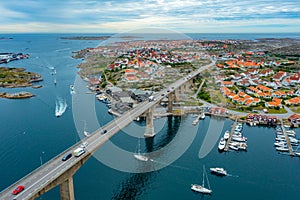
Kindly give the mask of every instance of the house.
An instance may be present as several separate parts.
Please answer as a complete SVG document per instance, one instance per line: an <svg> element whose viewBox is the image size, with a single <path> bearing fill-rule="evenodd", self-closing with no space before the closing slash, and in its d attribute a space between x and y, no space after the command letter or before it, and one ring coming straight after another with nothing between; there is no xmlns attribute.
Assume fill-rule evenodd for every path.
<svg viewBox="0 0 300 200"><path fill-rule="evenodd" d="M243 78L245 79L242 79L238 81L237 82L238 87L239 86L243 86L247 87L251 85L250 80L247 78Z"/></svg>
<svg viewBox="0 0 300 200"><path fill-rule="evenodd" d="M257 88L258 89L264 92L271 92L274 91L270 88L263 85L258 85Z"/></svg>
<svg viewBox="0 0 300 200"><path fill-rule="evenodd" d="M284 101L286 105L299 105L300 103L300 97L299 96L297 97L292 98L288 100L286 100Z"/></svg>
<svg viewBox="0 0 300 200"><path fill-rule="evenodd" d="M281 102L282 100L278 98L273 98L271 102L266 102L265 105L267 108L274 108L278 107L281 108L282 106Z"/></svg>
<svg viewBox="0 0 300 200"><path fill-rule="evenodd" d="M221 86L229 87L233 87L234 83L231 81L221 81Z"/></svg>
<svg viewBox="0 0 300 200"><path fill-rule="evenodd" d="M291 123L295 124L299 124L300 122L300 115L299 115L295 113L296 114L291 115L288 119Z"/></svg>
<svg viewBox="0 0 300 200"><path fill-rule="evenodd" d="M266 77L271 75L274 74L273 70L269 69L263 69L259 71L259 76Z"/></svg>
<svg viewBox="0 0 300 200"><path fill-rule="evenodd" d="M299 84L300 82L300 73L297 73L293 74L293 75L289 77L290 80L290 84Z"/></svg>
<svg viewBox="0 0 300 200"><path fill-rule="evenodd" d="M272 93L272 97L277 98L286 98L287 96L285 92L283 91L274 91L276 92Z"/></svg>
<svg viewBox="0 0 300 200"><path fill-rule="evenodd" d="M283 71L280 71L276 73L273 77L273 81L279 81L283 80L284 77L287 76L287 73Z"/></svg>

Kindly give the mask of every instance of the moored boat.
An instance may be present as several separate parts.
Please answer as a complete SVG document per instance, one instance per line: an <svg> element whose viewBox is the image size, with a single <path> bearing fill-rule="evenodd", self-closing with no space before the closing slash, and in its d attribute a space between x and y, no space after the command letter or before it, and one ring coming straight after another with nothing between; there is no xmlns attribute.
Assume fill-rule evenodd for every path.
<svg viewBox="0 0 300 200"><path fill-rule="evenodd" d="M234 136L233 135L232 140L240 142L244 142L247 141L247 138L245 137Z"/></svg>
<svg viewBox="0 0 300 200"><path fill-rule="evenodd" d="M239 149L239 147L233 145L229 145L229 148L233 150L238 151Z"/></svg>
<svg viewBox="0 0 300 200"><path fill-rule="evenodd" d="M286 152L290 150L286 147L276 147L276 148L277 151Z"/></svg>
<svg viewBox="0 0 300 200"><path fill-rule="evenodd" d="M205 119L205 113L201 113L200 119Z"/></svg>
<svg viewBox="0 0 300 200"><path fill-rule="evenodd" d="M221 151L223 151L225 147L226 143L225 139L223 138L221 138L218 145L218 149Z"/></svg>
<svg viewBox="0 0 300 200"><path fill-rule="evenodd" d="M230 134L229 130L226 130L224 134L224 139L227 140L229 138Z"/></svg>

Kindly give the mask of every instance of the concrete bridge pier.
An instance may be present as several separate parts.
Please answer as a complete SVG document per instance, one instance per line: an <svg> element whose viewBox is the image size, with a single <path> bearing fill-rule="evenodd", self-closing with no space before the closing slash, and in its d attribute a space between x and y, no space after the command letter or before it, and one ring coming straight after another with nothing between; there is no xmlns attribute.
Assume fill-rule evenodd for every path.
<svg viewBox="0 0 300 200"><path fill-rule="evenodd" d="M154 137L155 135L154 128L153 119L153 115L154 107L151 107L146 113L146 127L144 135L144 137Z"/></svg>
<svg viewBox="0 0 300 200"><path fill-rule="evenodd" d="M169 93L168 96L168 113L172 113L173 111L173 93Z"/></svg>
<svg viewBox="0 0 300 200"><path fill-rule="evenodd" d="M63 200L73 200L75 199L74 194L73 178L72 176L66 180L62 183L60 185L60 199Z"/></svg>

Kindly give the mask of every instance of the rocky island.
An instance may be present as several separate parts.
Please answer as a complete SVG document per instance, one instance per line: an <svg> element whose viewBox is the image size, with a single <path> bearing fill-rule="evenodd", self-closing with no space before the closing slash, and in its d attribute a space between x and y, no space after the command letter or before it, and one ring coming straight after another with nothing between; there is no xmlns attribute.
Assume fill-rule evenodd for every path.
<svg viewBox="0 0 300 200"><path fill-rule="evenodd" d="M38 88L42 86L38 85L33 85L33 82L38 82L43 80L43 79L40 74L32 72L26 72L25 68L14 68L0 67L0 87L8 88L29 87ZM0 93L0 97L5 98L14 99L25 98L29 98L33 96L35 96L34 95L28 92L24 92L9 94L11 93Z"/></svg>

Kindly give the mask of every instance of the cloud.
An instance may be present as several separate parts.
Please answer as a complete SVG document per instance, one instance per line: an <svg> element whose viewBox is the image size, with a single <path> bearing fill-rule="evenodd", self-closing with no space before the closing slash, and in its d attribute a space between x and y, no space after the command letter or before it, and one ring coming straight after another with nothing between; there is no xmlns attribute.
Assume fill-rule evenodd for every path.
<svg viewBox="0 0 300 200"><path fill-rule="evenodd" d="M1 32L10 31L12 32L21 30L22 25L32 25L32 27L25 27L22 29L32 32L36 30L36 26L43 26L52 25L41 29L53 32L65 31L64 25L69 28L68 32L72 31L81 32L117 32L126 29L134 29L149 26L174 28L176 30L184 30L187 32L195 32L203 30L206 26L210 30L219 30L220 28L228 30L233 27L238 31L238 26L245 28L248 24L252 29L255 23L260 27L261 31L267 32L265 28L269 22L275 30L275 24L278 24L278 31L284 31L282 28L285 24L286 30L291 31L292 27L295 32L300 32L299 26L300 12L300 3L295 0L285 0L287 1L271 0L236 1L228 0L156 0L129 1L117 0L110 1L106 0L93 0L83 1L79 0L51 1L22 1L22 5L18 0L12 0L4 3L0 7L0 12L6 13L2 27L6 26L11 28L0 29ZM59 27L64 29L56 29Z"/></svg>

